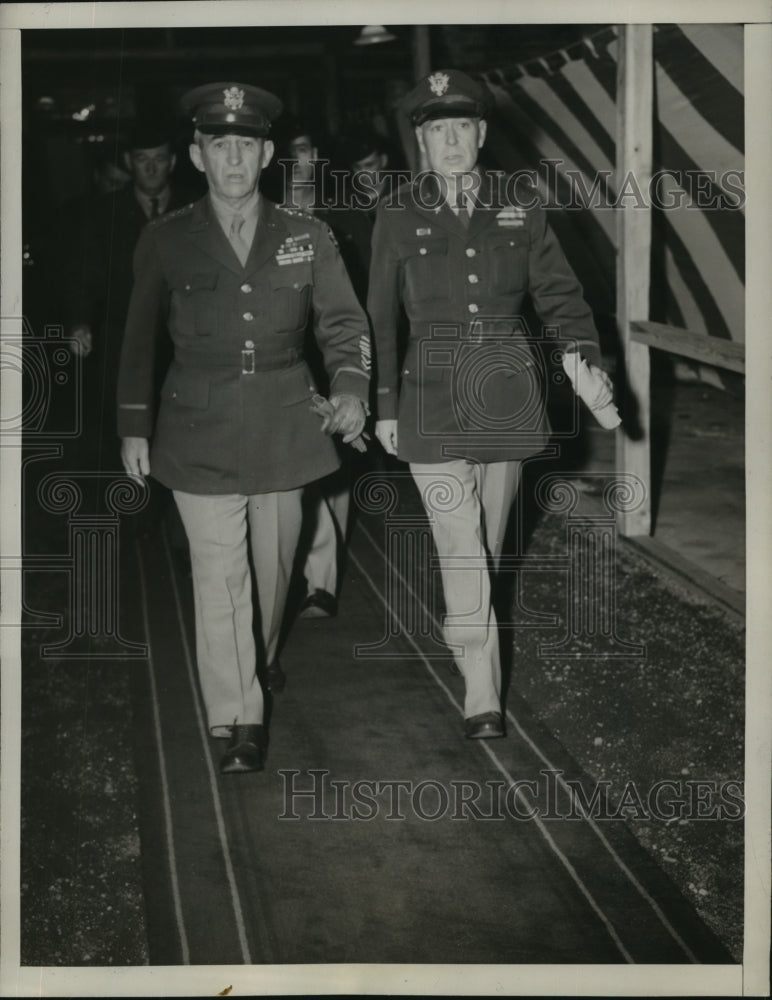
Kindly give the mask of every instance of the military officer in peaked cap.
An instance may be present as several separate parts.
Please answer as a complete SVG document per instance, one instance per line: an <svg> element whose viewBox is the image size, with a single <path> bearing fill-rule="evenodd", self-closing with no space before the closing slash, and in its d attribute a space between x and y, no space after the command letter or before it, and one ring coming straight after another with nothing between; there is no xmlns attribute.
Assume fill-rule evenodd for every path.
<svg viewBox="0 0 772 1000"><path fill-rule="evenodd" d="M301 521L301 496L304 485L334 471L340 463L330 434L340 433L346 443L355 439L364 426L368 393L369 328L328 227L310 215L280 209L257 193L260 174L272 157L271 126L283 108L278 98L262 89L233 81L199 87L183 96L182 106L195 125L190 159L207 178L208 196L149 225L139 241L119 377L118 421L124 467L130 475L153 475L172 490L190 541L195 607L198 672L212 735L230 738L220 769L225 773L260 770L264 755L263 692L256 671L259 651L263 653L268 688L277 693L285 682L277 657L277 644ZM304 334L311 311L329 380L332 411L322 422L309 406L317 388L303 358ZM165 381L158 415L152 414L153 342L160 318L165 317L174 343L174 358ZM263 651L257 650L254 636L248 545L255 570Z"/></svg>
<svg viewBox="0 0 772 1000"><path fill-rule="evenodd" d="M465 680L465 735L472 739L504 736L499 643L486 561L497 565L523 459L544 449L551 432L543 406L539 358L519 317L527 293L544 324L557 332L555 346L572 347L597 366L600 361L598 338L589 307L533 193L520 204L508 197L508 188L476 164L485 139L491 96L486 88L458 70L448 69L429 74L407 95L403 108L413 124L426 169L379 207L374 233L368 302L377 360L377 435L387 452L408 462L430 520L440 563L446 609L444 635ZM401 306L411 325L405 357L400 369L397 348L397 323ZM603 374L603 393L610 395L610 384Z"/></svg>

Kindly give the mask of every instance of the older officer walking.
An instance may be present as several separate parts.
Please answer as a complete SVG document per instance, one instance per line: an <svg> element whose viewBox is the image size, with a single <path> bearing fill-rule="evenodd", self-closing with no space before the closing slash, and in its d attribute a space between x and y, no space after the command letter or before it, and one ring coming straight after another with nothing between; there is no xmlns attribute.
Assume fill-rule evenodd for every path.
<svg viewBox="0 0 772 1000"><path fill-rule="evenodd" d="M196 647L199 676L212 735L231 738L220 767L226 773L260 770L264 756L263 693L258 678L248 549L254 566L268 686L278 692L285 680L277 659L278 640L300 526L302 486L332 472L340 464L330 433L351 442L364 427L369 378L361 351L369 329L328 227L302 212L282 210L258 194L259 175L274 154L269 129L283 108L278 98L262 89L230 81L198 87L183 97L183 110L192 117L195 130L190 155L194 166L205 174L209 189L205 198L150 225L144 232L135 255L135 278L122 355L118 396L118 419L124 469L131 475L153 475L172 490L190 541L196 621ZM316 318L315 331L329 379L333 413L321 422L309 406L317 388L303 358L303 338L312 309ZM152 416L152 340L165 317L174 342L174 359L164 384L157 421Z"/></svg>
<svg viewBox="0 0 772 1000"><path fill-rule="evenodd" d="M556 333L555 345L576 349L591 363L600 361L597 333L582 291L531 192L523 205L508 197L500 175L486 174L476 164L485 139L489 92L460 71L437 71L420 81L404 102L427 169L379 207L374 233L368 309L372 321L377 360L378 437L386 451L408 462L430 520L440 564L446 608L444 637L465 679L465 735L472 739L504 736L500 697L500 654L487 560L499 560L508 516L518 486L521 461L545 447L550 431L543 403L539 358L518 315L528 292L542 321ZM401 304L410 322L409 342L401 371L398 366L397 325ZM596 368L603 395L610 397L610 381Z"/></svg>

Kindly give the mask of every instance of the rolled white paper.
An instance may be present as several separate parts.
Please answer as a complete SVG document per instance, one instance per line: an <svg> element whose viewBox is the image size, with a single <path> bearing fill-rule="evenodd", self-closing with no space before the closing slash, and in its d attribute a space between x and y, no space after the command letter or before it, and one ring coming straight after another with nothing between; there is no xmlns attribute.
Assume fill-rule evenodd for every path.
<svg viewBox="0 0 772 1000"><path fill-rule="evenodd" d="M600 425L606 429L613 429L621 424L621 419L613 400L599 407L594 404L600 393L605 389L605 385L599 375L591 372L585 359L581 359L577 352L571 351L563 354L562 365L571 382L575 392L589 408Z"/></svg>

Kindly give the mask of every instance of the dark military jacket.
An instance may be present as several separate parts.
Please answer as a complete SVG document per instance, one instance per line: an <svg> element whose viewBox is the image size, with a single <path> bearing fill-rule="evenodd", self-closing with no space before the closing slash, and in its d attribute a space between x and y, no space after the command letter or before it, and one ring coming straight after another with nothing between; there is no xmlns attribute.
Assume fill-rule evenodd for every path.
<svg viewBox="0 0 772 1000"><path fill-rule="evenodd" d="M368 279L370 260L370 249L373 227L373 223L366 212L350 208L334 208L330 210L322 210L314 213L316 217L328 224L338 243L341 254L353 287L361 304L366 305Z"/></svg>
<svg viewBox="0 0 772 1000"><path fill-rule="evenodd" d="M100 399L101 432L115 456L115 400L121 349L133 280L133 256L140 235L148 222L131 185L122 191L101 195L80 207L76 238L63 257L61 270L64 276L63 312L68 327L80 323L87 323L93 331L94 350L84 364L84 378L93 383L90 388L98 392ZM171 356L167 334L156 338L156 396ZM192 198L173 185L167 211L174 211L190 203Z"/></svg>
<svg viewBox="0 0 772 1000"><path fill-rule="evenodd" d="M242 267L206 197L147 226L135 254L135 282L128 313L118 386L118 427L120 436L153 437L150 472L169 488L198 494L257 493L292 489L322 477L339 466L332 440L320 431L320 419L309 407L317 387L302 356L304 335L311 312L332 393L353 393L366 402L368 394L369 329L327 225L304 213L281 209L261 197L256 233L246 265ZM153 339L165 320L174 342L174 359L163 385L159 414L154 422L152 391Z"/></svg>
<svg viewBox="0 0 772 1000"><path fill-rule="evenodd" d="M98 196L80 210L80 232L74 252L70 251L62 262L67 279L64 306L67 324L86 323L96 330L104 327L117 330L116 338L123 334L133 279L133 254L140 235L148 221L135 195L133 183L121 191ZM194 200L188 194L171 184L167 213L179 209ZM117 370L121 341L110 346L115 355L112 366Z"/></svg>
<svg viewBox="0 0 772 1000"><path fill-rule="evenodd" d="M557 349L573 342L589 361L599 364L598 335L580 286L547 223L545 211L533 200L508 197L503 175L483 174L468 227L446 204L435 175L424 174L380 203L373 238L368 308L372 324L377 366L377 406L379 419L398 419L399 458L408 461L433 463L461 457L484 462L522 458L543 450L551 432L544 405L545 354L534 342L540 338ZM521 317L525 296L529 295L546 332L528 330ZM408 316L410 330L404 361L400 369L397 332L401 307Z"/></svg>

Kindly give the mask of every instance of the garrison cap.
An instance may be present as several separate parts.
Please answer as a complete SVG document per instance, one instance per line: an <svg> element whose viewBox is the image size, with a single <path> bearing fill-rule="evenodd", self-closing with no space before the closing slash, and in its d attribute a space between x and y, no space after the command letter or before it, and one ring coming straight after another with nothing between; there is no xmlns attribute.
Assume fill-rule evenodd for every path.
<svg viewBox="0 0 772 1000"><path fill-rule="evenodd" d="M338 142L338 147L337 151L340 159L351 165L361 160L367 159L371 154L382 154L387 152L388 141L373 131L363 131L354 135L341 137Z"/></svg>
<svg viewBox="0 0 772 1000"><path fill-rule="evenodd" d="M302 137L308 137L313 145L317 145L317 141L319 137L319 131L312 123L304 119L283 115L277 125L275 139L284 147L288 147L291 142Z"/></svg>
<svg viewBox="0 0 772 1000"><path fill-rule="evenodd" d="M485 116L491 102L491 95L485 86L475 81L461 71L450 69L437 71L422 79L410 93L405 97L403 107L413 125L418 126L431 119L450 117L466 117L481 118Z"/></svg>
<svg viewBox="0 0 772 1000"><path fill-rule="evenodd" d="M129 151L153 149L167 144L171 146L175 137L175 129L173 124L165 118L138 118L132 125L127 138L126 146Z"/></svg>
<svg viewBox="0 0 772 1000"><path fill-rule="evenodd" d="M196 130L206 134L220 135L232 133L257 137L269 136L272 122L282 113L283 103L270 92L250 85L231 82L220 82L200 86L186 93L181 100L181 106L184 113L192 118Z"/></svg>

